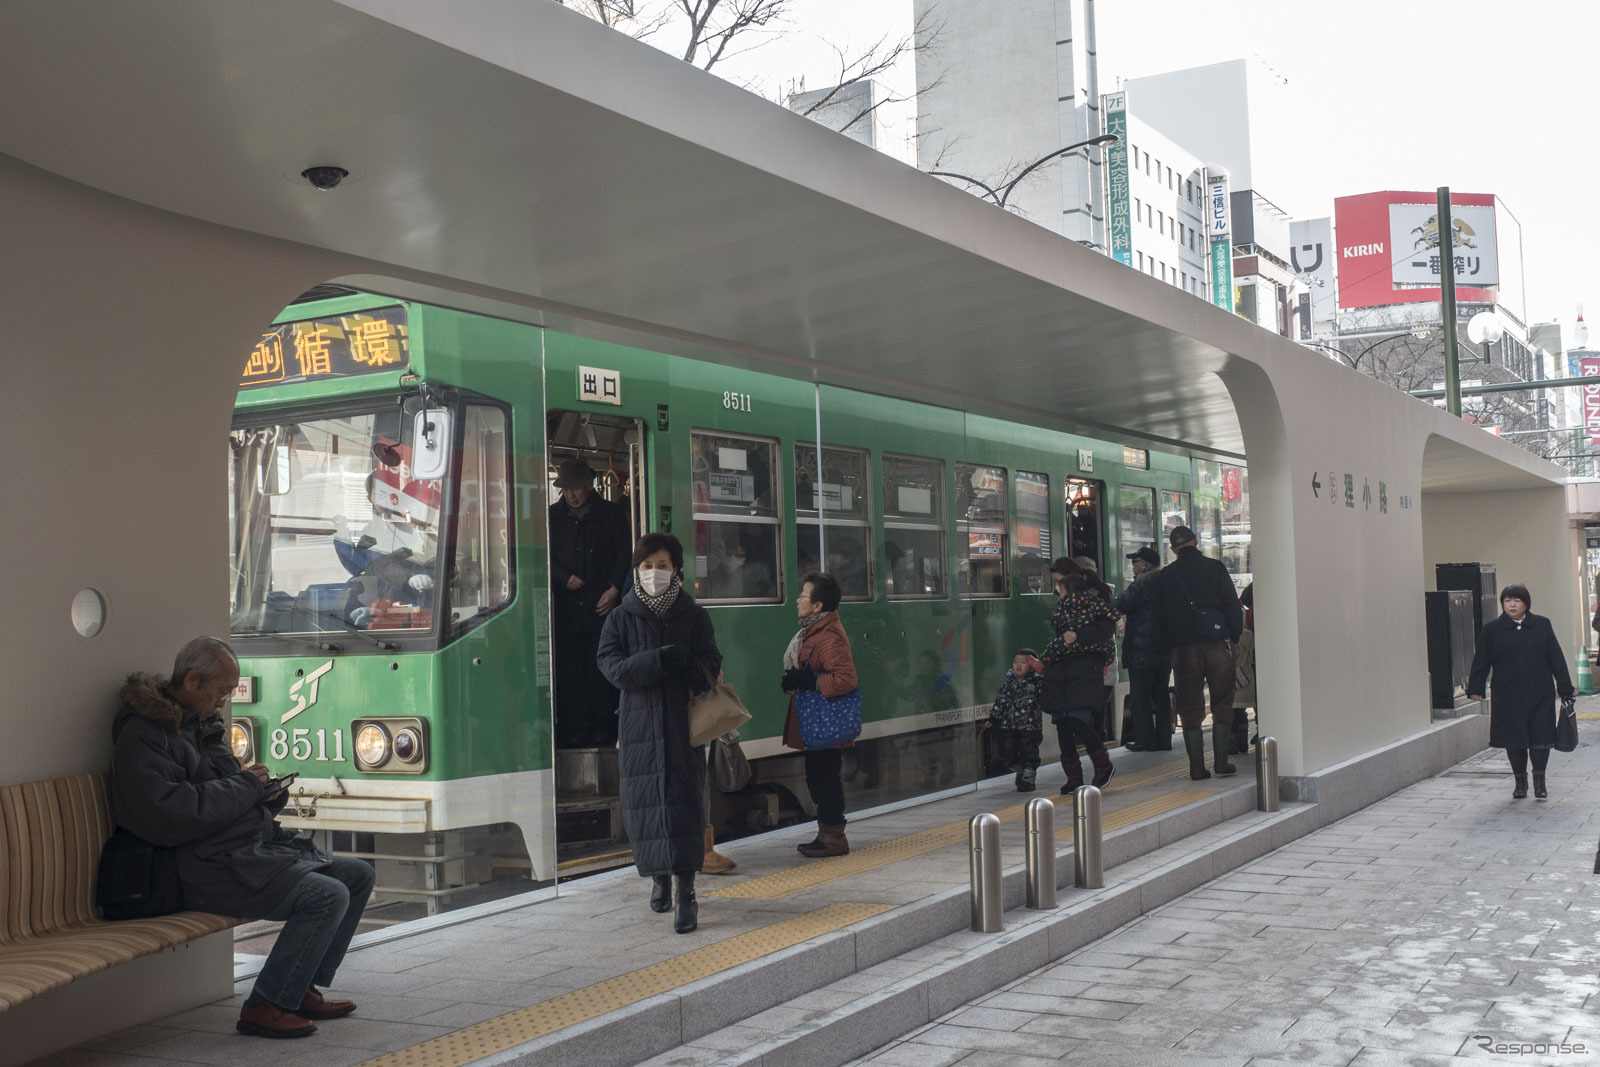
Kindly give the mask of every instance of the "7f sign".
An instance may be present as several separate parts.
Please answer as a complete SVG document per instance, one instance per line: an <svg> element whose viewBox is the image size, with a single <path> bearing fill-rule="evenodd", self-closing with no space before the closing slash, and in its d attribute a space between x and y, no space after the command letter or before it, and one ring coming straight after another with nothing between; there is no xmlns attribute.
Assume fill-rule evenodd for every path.
<svg viewBox="0 0 1600 1067"><path fill-rule="evenodd" d="M1582 392L1585 429L1591 442L1600 445L1600 358L1586 358L1580 360L1580 374L1587 380L1582 387Z"/></svg>

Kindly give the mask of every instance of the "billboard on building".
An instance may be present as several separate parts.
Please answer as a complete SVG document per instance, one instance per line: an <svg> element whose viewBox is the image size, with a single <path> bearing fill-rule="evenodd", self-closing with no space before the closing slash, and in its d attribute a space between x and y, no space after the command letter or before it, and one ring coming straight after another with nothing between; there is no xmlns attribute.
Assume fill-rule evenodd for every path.
<svg viewBox="0 0 1600 1067"><path fill-rule="evenodd" d="M1338 237L1336 263L1339 308L1358 308L1401 303L1438 302L1441 272L1436 193L1417 191L1382 191L1335 199L1334 225ZM1451 207L1457 298L1463 302L1495 303L1499 275L1494 194L1451 193Z"/></svg>
<svg viewBox="0 0 1600 1067"><path fill-rule="evenodd" d="M1306 327L1333 319L1337 289L1332 221L1330 217L1314 218L1290 222L1290 257L1292 270L1310 289L1306 304L1311 314Z"/></svg>
<svg viewBox="0 0 1600 1067"><path fill-rule="evenodd" d="M1206 218L1211 260L1210 269L1212 303L1231 312L1234 308L1234 298L1229 183L1227 170L1216 167L1206 167L1207 195Z"/></svg>
<svg viewBox="0 0 1600 1067"><path fill-rule="evenodd" d="M1109 191L1107 220L1109 239L1109 251L1113 258L1127 266L1133 264L1128 128L1125 93L1105 94L1102 105L1107 133L1119 137L1107 148L1108 187Z"/></svg>
<svg viewBox="0 0 1600 1067"><path fill-rule="evenodd" d="M1580 375L1589 380L1581 387L1584 425L1591 443L1600 446L1600 359L1592 358L1584 358L1579 361Z"/></svg>

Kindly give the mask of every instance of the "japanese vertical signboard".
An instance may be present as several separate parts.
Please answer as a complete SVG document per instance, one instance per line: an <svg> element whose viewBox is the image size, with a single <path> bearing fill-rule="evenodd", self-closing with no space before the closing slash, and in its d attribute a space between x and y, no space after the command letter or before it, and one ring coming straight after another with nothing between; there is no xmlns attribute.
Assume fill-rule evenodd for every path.
<svg viewBox="0 0 1600 1067"><path fill-rule="evenodd" d="M1128 132L1125 93L1114 93L1103 96L1103 113L1106 119L1106 132L1119 138L1107 148L1108 180L1108 215L1109 251L1113 258L1126 265L1132 265L1133 261Z"/></svg>
<svg viewBox="0 0 1600 1067"><path fill-rule="evenodd" d="M1592 443L1600 445L1600 358L1584 358L1579 361L1580 375L1589 380L1581 387L1585 429Z"/></svg>
<svg viewBox="0 0 1600 1067"><path fill-rule="evenodd" d="M1231 312L1234 308L1231 236L1231 222L1229 200L1229 182L1227 170L1209 167L1206 171L1207 192L1206 213L1211 260L1210 270L1212 303Z"/></svg>

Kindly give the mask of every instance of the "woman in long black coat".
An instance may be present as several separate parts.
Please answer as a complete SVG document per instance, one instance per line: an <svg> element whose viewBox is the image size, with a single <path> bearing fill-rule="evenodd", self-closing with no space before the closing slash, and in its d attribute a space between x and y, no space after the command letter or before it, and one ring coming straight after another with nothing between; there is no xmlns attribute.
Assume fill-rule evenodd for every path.
<svg viewBox="0 0 1600 1067"><path fill-rule="evenodd" d="M1545 775L1549 754L1556 737L1555 697L1558 692L1564 704L1576 699L1563 651L1548 618L1531 614L1531 595L1524 585L1509 585L1501 592L1502 615L1486 624L1480 633L1467 687L1469 698L1482 700L1491 671L1494 681L1490 723L1490 746L1506 749L1515 779L1513 799L1525 799L1528 792L1527 763L1531 752L1535 798L1542 800L1548 797Z"/></svg>
<svg viewBox="0 0 1600 1067"><path fill-rule="evenodd" d="M684 934L696 929L698 912L693 881L704 860L706 813L703 808L706 762L703 749L689 744L688 705L692 693L704 692L722 671L710 616L682 588L683 549L677 537L653 531L640 539L633 553L634 583L617 608L607 616L598 647L599 669L622 693L618 712L620 792L624 823L639 875L654 878L651 906L657 913L673 910L673 876L677 878L675 930Z"/></svg>

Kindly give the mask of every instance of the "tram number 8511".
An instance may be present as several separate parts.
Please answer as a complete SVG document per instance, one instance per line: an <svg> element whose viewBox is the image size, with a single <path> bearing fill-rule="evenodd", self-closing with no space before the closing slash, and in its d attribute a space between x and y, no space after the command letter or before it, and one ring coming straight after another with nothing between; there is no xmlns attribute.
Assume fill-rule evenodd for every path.
<svg viewBox="0 0 1600 1067"><path fill-rule="evenodd" d="M751 394L725 391L722 396L722 401L724 409L746 412L752 412Z"/></svg>
<svg viewBox="0 0 1600 1067"><path fill-rule="evenodd" d="M323 729L298 728L287 730L281 728L273 731L270 739L269 750L271 757L276 760L284 760L291 756L298 761L344 761L344 732L341 728L331 731L332 750L330 755L330 731Z"/></svg>

